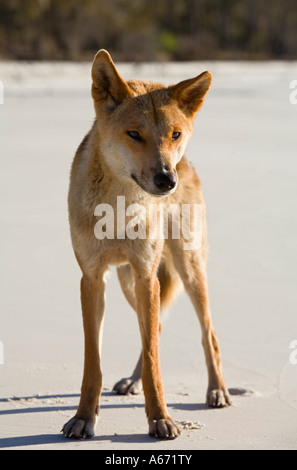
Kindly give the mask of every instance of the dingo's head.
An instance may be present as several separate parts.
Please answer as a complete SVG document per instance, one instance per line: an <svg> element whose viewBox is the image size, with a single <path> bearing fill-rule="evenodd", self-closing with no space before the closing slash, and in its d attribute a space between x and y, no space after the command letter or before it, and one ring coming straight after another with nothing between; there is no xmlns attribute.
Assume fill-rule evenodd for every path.
<svg viewBox="0 0 297 470"><path fill-rule="evenodd" d="M155 83L139 81L131 81L125 82L120 76L108 52L102 49L97 54L94 60L92 70L92 95L94 100L98 126L100 148L107 164L113 173L120 177L133 181L148 193L157 196L164 196L174 192L178 183L176 167L183 155L193 129L192 125L195 114L202 105L205 96L210 87L212 78L211 72L205 72L195 78L184 81L176 85L167 87Z"/></svg>

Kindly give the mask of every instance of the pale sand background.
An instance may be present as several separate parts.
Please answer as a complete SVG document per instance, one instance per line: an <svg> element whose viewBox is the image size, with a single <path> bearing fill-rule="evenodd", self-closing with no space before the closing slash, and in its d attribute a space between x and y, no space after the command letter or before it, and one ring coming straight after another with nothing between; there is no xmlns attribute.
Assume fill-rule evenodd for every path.
<svg viewBox="0 0 297 470"><path fill-rule="evenodd" d="M125 78L153 79L166 83L173 83L209 69L214 73L214 83L205 105L196 121L195 133L186 152L201 177L207 204L210 242L209 278L213 318L222 349L225 375L229 387L248 389L251 393L234 397L234 407L222 410L207 410L204 404L207 381L199 326L193 309L185 294L180 297L164 325L161 341L161 358L167 400L172 415L175 420L204 423L203 429L186 429L177 441L160 442L148 437L143 397L119 397L109 393L114 382L132 371L140 346L136 317L124 299L114 272L109 282L103 351L104 392L96 438L92 442L66 441L59 432L63 425L74 413L78 402L83 360L83 340L79 296L80 273L73 255L69 237L66 203L69 171L74 152L92 123L94 115L90 92L90 64L1 64L0 77L5 87L5 103L0 105L1 205L1 304L0 337L5 347L5 365L0 365L0 448L25 449L297 449L297 367L289 362L291 342L297 339L296 291L297 241L296 203L297 157L296 145L297 107L289 103L290 82L297 79L297 63L203 63L131 66L121 65L120 70Z"/></svg>

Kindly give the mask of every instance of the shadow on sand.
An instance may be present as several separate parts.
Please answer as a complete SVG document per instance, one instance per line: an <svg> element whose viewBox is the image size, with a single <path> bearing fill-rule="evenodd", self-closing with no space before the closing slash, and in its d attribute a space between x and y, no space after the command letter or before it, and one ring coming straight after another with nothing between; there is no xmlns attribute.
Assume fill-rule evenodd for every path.
<svg viewBox="0 0 297 470"><path fill-rule="evenodd" d="M39 446L53 444L63 444L64 446L75 441L74 439L65 439L62 434L43 434L39 435L34 435L0 438L0 449L9 448L31 446ZM46 406L32 406L24 408L16 408L4 410L0 410L0 415L8 415L38 413L64 411L76 411L77 406L59 405L54 404ZM89 442L102 442L106 441L114 443L152 443L154 440L146 434L137 434L115 435L108 435L96 436ZM19 402L23 404L30 400L40 400L63 399L75 398L79 399L80 394L60 394L58 395L49 395L22 397L4 398L0 399L0 403L17 403ZM206 404L188 403L175 403L173 404L168 404L168 408L191 411L198 410L207 410ZM121 403L101 404L100 408L104 409L125 408L144 408L144 403ZM111 392L103 392L101 397L115 397L115 394ZM159 442L159 440L154 441Z"/></svg>

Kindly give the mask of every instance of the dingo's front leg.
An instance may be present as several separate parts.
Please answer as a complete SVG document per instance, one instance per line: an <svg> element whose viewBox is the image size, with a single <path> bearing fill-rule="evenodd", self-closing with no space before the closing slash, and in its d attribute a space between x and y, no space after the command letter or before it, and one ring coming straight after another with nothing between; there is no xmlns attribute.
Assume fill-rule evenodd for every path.
<svg viewBox="0 0 297 470"><path fill-rule="evenodd" d="M63 430L65 437L84 438L93 437L95 433L95 428L97 417L99 410L99 399L102 389L102 377L100 365L100 354L101 344L99 344L99 339L102 335L104 311L105 307L105 285L102 275L99 279L93 279L83 276L81 283L81 296L85 341L85 354L84 373L81 392L81 397L77 413L71 420L64 425Z"/></svg>
<svg viewBox="0 0 297 470"><path fill-rule="evenodd" d="M146 409L149 425L149 434L155 437L163 439L175 439L180 433L177 427L169 415L167 409L164 396L164 390L161 375L159 353L159 321L160 299L160 288L156 273L149 276L138 270L135 274L135 290L137 311L142 341L143 351L142 373L143 387L145 397Z"/></svg>

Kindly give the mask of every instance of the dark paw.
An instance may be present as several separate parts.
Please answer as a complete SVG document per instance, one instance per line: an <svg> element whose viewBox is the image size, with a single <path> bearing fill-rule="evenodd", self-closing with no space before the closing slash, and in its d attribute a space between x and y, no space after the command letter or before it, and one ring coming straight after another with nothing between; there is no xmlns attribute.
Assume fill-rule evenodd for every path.
<svg viewBox="0 0 297 470"><path fill-rule="evenodd" d="M232 405L232 402L229 394L227 390L219 389L213 389L208 391L207 396L207 403L208 407L213 408L220 408L227 407Z"/></svg>
<svg viewBox="0 0 297 470"><path fill-rule="evenodd" d="M131 394L135 395L141 393L142 391L142 380L138 378L134 378L133 376L129 378L125 378L116 383L113 388L113 391L121 395L127 395Z"/></svg>

